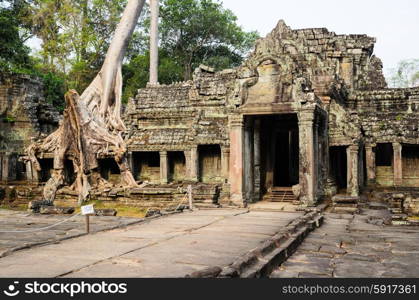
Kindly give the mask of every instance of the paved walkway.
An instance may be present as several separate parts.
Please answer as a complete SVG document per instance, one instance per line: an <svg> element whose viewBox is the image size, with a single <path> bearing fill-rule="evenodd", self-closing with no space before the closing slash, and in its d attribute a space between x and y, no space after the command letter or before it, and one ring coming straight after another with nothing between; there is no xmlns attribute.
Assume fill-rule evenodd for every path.
<svg viewBox="0 0 419 300"><path fill-rule="evenodd" d="M281 278L290 277L349 277L353 278L364 277L399 277L419 277L419 227L383 226L368 224L366 215L350 215L326 214L324 224L313 232L309 234L294 254L279 268L272 273L270 277L277 277Z"/></svg>
<svg viewBox="0 0 419 300"><path fill-rule="evenodd" d="M37 244L46 243L73 237L79 236L85 233L85 216L75 216L66 222L45 230L37 231L32 230L42 228L58 223L71 217L67 215L46 215L36 214L7 210L0 209L0 257L7 255L13 250ZM136 223L140 222L142 219L123 217L91 217L91 224L90 228L91 232L96 232ZM16 231L31 231L29 232L14 232Z"/></svg>
<svg viewBox="0 0 419 300"><path fill-rule="evenodd" d="M19 251L0 259L0 277L181 277L193 272L210 266L231 264L238 256L246 253L259 245L303 213L269 212L240 210L218 209L216 210L202 210L173 215L166 217L152 220L148 222L110 231L102 232L63 241L58 244L48 245Z"/></svg>

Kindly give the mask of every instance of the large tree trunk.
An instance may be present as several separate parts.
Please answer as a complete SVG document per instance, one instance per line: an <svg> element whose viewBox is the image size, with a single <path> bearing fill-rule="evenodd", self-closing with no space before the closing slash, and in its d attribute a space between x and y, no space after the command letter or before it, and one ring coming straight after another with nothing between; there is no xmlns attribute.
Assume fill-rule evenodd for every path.
<svg viewBox="0 0 419 300"><path fill-rule="evenodd" d="M119 166L121 173L121 182L127 186L135 186L136 184L127 162L126 153L126 146L122 137L125 127L121 118L122 70L122 63L130 37L131 37L144 4L144 0L129 0L107 53L102 69L81 96L75 91L71 90L65 95L66 107L63 120L58 129L46 138L34 143L27 148L27 159L33 163L37 171L42 170L37 158L45 153L54 153L54 168L52 176L45 186L44 191L44 199L53 202L56 192L64 184L64 164L66 159L72 161L76 175L76 179L72 187L78 191L80 205L88 196L91 188L99 188L110 185L100 175L98 168L98 158L113 157Z"/></svg>

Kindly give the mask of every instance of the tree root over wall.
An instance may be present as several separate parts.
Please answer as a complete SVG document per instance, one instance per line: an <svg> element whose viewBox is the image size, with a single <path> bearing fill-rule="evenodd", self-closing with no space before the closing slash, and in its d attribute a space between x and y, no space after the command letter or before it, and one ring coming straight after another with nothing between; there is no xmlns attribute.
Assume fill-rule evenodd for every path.
<svg viewBox="0 0 419 300"><path fill-rule="evenodd" d="M26 150L27 156L23 159L31 162L37 172L42 171L38 158L47 154L54 154L54 169L44 188L43 199L53 204L57 190L65 184L64 168L66 160L72 161L76 178L71 187L79 193L79 204L86 200L91 189L101 189L111 185L100 176L98 158L113 157L120 168L122 184L126 186L137 186L128 164L126 154L127 150L122 135L126 129L120 116L121 108L122 80L122 63L129 40L132 34L144 4L144 0L129 0L108 51L102 69L93 81L81 96L74 90L70 90L65 96L66 107L62 121L58 129L47 137L31 144Z"/></svg>

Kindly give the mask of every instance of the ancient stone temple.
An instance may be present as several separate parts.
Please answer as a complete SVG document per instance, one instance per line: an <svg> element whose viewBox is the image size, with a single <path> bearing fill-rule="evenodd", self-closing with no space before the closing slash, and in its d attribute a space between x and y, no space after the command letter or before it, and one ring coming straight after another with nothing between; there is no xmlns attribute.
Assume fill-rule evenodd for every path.
<svg viewBox="0 0 419 300"><path fill-rule="evenodd" d="M387 89L380 59L373 55L375 39L364 35L338 35L323 28L292 30L281 20L275 29L264 38L257 41L255 49L240 67L216 72L211 67L201 66L195 70L193 80L169 85L150 84L139 91L135 99L130 100L124 112L124 120L127 130L125 137L128 147L131 170L140 187L128 190L118 187L119 169L112 159L102 160L99 167L103 177L116 185L114 190L92 192L92 199L121 201L131 205L157 206L164 202L174 202L183 197L182 189L193 184L194 201L211 204L243 206L258 201L289 201L304 206L314 206L324 199L343 194L357 202L361 193L379 190L394 193L401 191L405 209L418 213L419 192L419 88L399 89ZM44 182L52 165L45 163L42 171L37 178Z"/></svg>
<svg viewBox="0 0 419 300"><path fill-rule="evenodd" d="M139 91L137 97L130 102L125 114L125 121L128 128L127 141L130 153L131 165L137 180L159 184L192 182L218 185L220 190L218 203L239 205L262 200L291 200L307 206L315 205L325 197L340 193L357 197L367 187L419 187L419 88L405 89L388 89L382 72L382 63L373 53L375 39L364 35L338 35L323 28L292 30L281 20L276 28L265 38L258 41L253 53L239 68L217 72L203 65L195 71L193 80L169 85L151 85Z"/></svg>

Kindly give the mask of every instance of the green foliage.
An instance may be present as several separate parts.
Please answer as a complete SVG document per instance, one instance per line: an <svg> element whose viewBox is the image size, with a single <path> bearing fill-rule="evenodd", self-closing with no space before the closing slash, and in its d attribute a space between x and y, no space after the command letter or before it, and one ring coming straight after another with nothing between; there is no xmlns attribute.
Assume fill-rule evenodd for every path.
<svg viewBox="0 0 419 300"><path fill-rule="evenodd" d="M8 123L14 123L16 120L16 118L12 116L8 115L4 117L3 118L3 122Z"/></svg>
<svg viewBox="0 0 419 300"><path fill-rule="evenodd" d="M131 61L123 66L124 86L124 90L122 98L123 102L126 103L130 97L134 97L136 94L138 89L146 86L149 78L149 73L150 61L148 50L145 54L141 54L131 59ZM163 84L169 84L173 82L182 80L183 71L182 66L178 64L178 62L168 55L168 53L163 50L159 50L159 65L158 69L159 75L159 82Z"/></svg>
<svg viewBox="0 0 419 300"><path fill-rule="evenodd" d="M21 20L31 28L34 35L42 41L42 49L39 53L42 59L44 73L57 72L65 74L67 78L66 85L82 93L95 75L99 72L114 32L121 16L127 0L33 0L28 2L27 13ZM131 50L140 48L142 44L140 35L136 34Z"/></svg>
<svg viewBox="0 0 419 300"><path fill-rule="evenodd" d="M406 88L410 87L419 86L419 59L412 59L408 60L404 60L399 62L397 68L390 70L389 82L389 86L395 88Z"/></svg>
<svg viewBox="0 0 419 300"><path fill-rule="evenodd" d="M213 64L217 69L229 67L237 66L253 45L258 36L257 32L245 32L237 23L237 18L230 10L223 8L221 2L210 0L185 0L181 1L173 0L163 0L160 13L161 17L160 29L161 39L161 46L176 60L182 65L184 73L184 79L187 80L191 78L193 69L201 63Z"/></svg>
<svg viewBox="0 0 419 300"><path fill-rule="evenodd" d="M64 87L64 79L63 77L51 72L41 75L42 80L43 78L45 96L47 101L60 111L63 111L65 106L64 99L65 88Z"/></svg>
<svg viewBox="0 0 419 300"><path fill-rule="evenodd" d="M43 79L47 101L62 110L64 105L64 94L67 89L75 89L81 94L101 68L114 31L128 0L0 0L0 71L36 75ZM202 63L213 67L217 70L238 66L249 51L259 35L255 32L246 32L238 25L236 16L229 10L224 8L219 0L161 0L159 75L159 82L168 84L173 82L191 78L193 69ZM124 86L123 101L136 95L138 89L146 86L149 75L149 62L148 43L149 15L148 4L145 8L127 50L125 64L123 68ZM42 48L36 58L29 56L30 49L23 44L32 35L40 39Z"/></svg>
<svg viewBox="0 0 419 300"><path fill-rule="evenodd" d="M13 6L9 7L0 7L0 71L5 72L11 72L30 68L29 47L24 45L24 41L19 32L19 19L16 11Z"/></svg>

